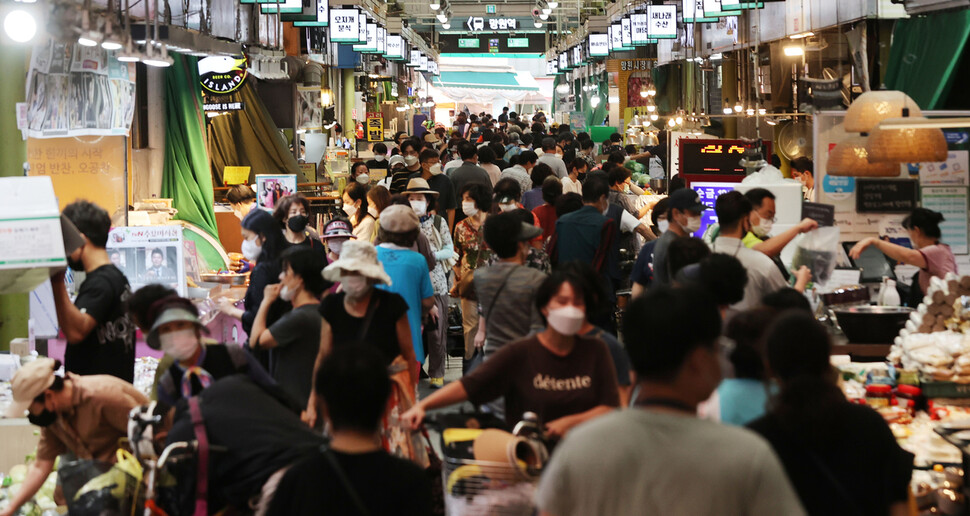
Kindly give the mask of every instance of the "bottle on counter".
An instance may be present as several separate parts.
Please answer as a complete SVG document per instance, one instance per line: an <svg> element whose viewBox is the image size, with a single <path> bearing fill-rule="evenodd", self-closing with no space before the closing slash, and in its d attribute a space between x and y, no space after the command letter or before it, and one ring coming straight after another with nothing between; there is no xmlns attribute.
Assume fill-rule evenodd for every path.
<svg viewBox="0 0 970 516"><path fill-rule="evenodd" d="M901 299L896 288L896 281L884 276L882 282L877 299L877 303L881 306L899 306L901 303Z"/></svg>

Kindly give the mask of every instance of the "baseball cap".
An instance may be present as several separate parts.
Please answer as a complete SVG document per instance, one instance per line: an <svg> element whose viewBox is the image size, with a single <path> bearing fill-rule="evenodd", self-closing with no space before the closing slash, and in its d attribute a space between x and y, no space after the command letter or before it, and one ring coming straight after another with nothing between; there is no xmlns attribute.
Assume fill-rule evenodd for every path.
<svg viewBox="0 0 970 516"><path fill-rule="evenodd" d="M320 236L321 239L340 238L355 238L352 232L352 227L348 221L341 219L333 219L324 226L324 234Z"/></svg>
<svg viewBox="0 0 970 516"><path fill-rule="evenodd" d="M398 154L391 157L388 162L388 166L391 170L397 164L406 165L404 157Z"/></svg>
<svg viewBox="0 0 970 516"><path fill-rule="evenodd" d="M699 195L693 190L688 188L684 188L676 191L669 196L668 209L677 209L683 211L702 212L711 208L700 202Z"/></svg>
<svg viewBox="0 0 970 516"><path fill-rule="evenodd" d="M522 221L520 230L516 238L519 241L530 241L542 235L542 228L523 222Z"/></svg>
<svg viewBox="0 0 970 516"><path fill-rule="evenodd" d="M6 418L22 418L32 402L53 384L55 379L54 370L57 365L56 360L44 357L30 362L19 369L14 376L11 385L13 400L5 413Z"/></svg>

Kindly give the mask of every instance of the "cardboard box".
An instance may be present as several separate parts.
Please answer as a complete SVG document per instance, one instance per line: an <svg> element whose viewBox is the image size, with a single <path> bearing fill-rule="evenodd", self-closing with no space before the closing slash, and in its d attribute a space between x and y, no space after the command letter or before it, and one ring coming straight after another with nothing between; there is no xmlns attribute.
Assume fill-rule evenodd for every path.
<svg viewBox="0 0 970 516"><path fill-rule="evenodd" d="M50 176L0 178L0 294L21 293L30 292L50 277L52 270L67 266L58 205Z"/></svg>

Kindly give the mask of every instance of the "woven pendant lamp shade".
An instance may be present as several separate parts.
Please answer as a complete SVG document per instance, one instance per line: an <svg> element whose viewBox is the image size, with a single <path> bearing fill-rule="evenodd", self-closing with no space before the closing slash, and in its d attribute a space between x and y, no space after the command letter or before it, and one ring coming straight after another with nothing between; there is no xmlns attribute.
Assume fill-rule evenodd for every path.
<svg viewBox="0 0 970 516"><path fill-rule="evenodd" d="M869 161L873 163L904 163L941 162L946 160L948 155L948 146L944 135L941 129L934 128L882 129L877 126L869 135L867 147ZM922 117L886 119L885 123L903 123L916 120L926 120Z"/></svg>
<svg viewBox="0 0 970 516"><path fill-rule="evenodd" d="M871 91L862 94L850 104L845 116L843 129L847 132L868 133L875 129L878 123L885 119L904 117L903 110L908 108L910 116L922 116L919 107L913 99L901 91Z"/></svg>
<svg viewBox="0 0 970 516"><path fill-rule="evenodd" d="M900 173L900 168L898 164L892 163L870 163L866 146L869 138L857 136L847 139L836 145L829 154L826 170L827 174L835 176L874 177L897 177Z"/></svg>

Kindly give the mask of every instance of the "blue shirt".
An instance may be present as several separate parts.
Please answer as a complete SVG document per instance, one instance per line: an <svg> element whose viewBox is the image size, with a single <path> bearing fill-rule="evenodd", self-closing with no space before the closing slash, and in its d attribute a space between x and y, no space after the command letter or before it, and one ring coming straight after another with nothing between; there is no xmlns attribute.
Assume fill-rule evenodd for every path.
<svg viewBox="0 0 970 516"><path fill-rule="evenodd" d="M556 225L556 250L559 263L566 263L576 260L591 264L599 272L606 272L607 259L612 241L615 236L615 226L612 221L592 206L587 206L558 218Z"/></svg>
<svg viewBox="0 0 970 516"><path fill-rule="evenodd" d="M644 287L649 287L653 280L653 272L651 266L653 262L653 256L654 250L657 240L646 243L639 253L631 274L631 278L632 282L639 284Z"/></svg>
<svg viewBox="0 0 970 516"><path fill-rule="evenodd" d="M537 207L543 205L544 201L542 195L541 185L525 192L522 196L522 203L524 208L530 212Z"/></svg>
<svg viewBox="0 0 970 516"><path fill-rule="evenodd" d="M724 379L717 389L720 409L720 419L723 423L738 426L743 426L765 415L768 396L768 390L762 381L750 379Z"/></svg>
<svg viewBox="0 0 970 516"><path fill-rule="evenodd" d="M377 247L378 261L383 265L385 272L392 278L392 285L378 285L378 288L398 294L404 299L408 306L407 314L412 336L412 344L418 361L423 363L425 357L421 335L422 309L422 300L433 296L434 294L426 259L420 254L412 250L390 248L383 245Z"/></svg>

